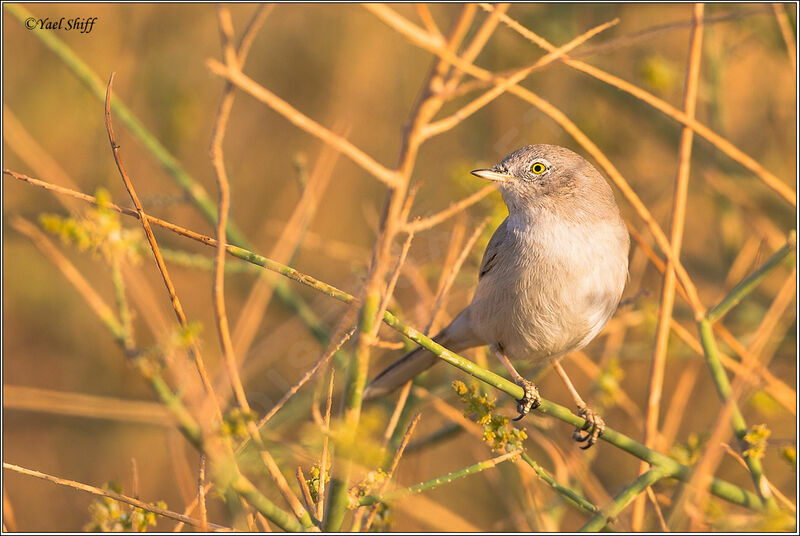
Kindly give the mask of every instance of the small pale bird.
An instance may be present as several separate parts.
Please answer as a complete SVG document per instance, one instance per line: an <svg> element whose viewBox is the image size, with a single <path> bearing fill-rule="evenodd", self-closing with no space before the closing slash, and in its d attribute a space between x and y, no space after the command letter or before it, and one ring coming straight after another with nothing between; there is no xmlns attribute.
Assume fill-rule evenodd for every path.
<svg viewBox="0 0 800 536"><path fill-rule="evenodd" d="M563 147L543 144L526 146L510 154L493 168L475 170L471 174L496 182L508 209L509 215L497 228L489 242L480 265L477 286L471 303L445 328L434 337L435 342L455 352L486 344L503 364L513 379L526 392L517 407L520 418L540 404L538 389L515 370L512 361L551 362L566 384L578 407L578 414L586 419L587 425L573 434L574 439L591 447L603 431L604 421L582 400L558 361L562 356L585 346L602 330L618 306L628 275L629 236L609 185L602 175L581 156ZM365 391L365 400L382 396L403 385L439 361L431 352L419 347L395 362L374 378Z"/></svg>

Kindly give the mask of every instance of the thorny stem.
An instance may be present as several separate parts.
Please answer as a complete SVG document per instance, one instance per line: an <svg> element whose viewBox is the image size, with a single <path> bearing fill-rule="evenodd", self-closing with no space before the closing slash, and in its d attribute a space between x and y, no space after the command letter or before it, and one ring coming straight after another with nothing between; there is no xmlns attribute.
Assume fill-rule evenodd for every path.
<svg viewBox="0 0 800 536"><path fill-rule="evenodd" d="M483 461L436 478L432 479L404 488L395 490L378 496L372 495L365 496L359 499L359 506L364 506L398 499L410 495L433 489L458 479L472 475L493 467L516 456L520 455L521 451L516 450L495 458Z"/></svg>
<svg viewBox="0 0 800 536"><path fill-rule="evenodd" d="M598 508L593 504L573 490L560 484L542 467L526 453L522 453L521 457L534 471L545 482L555 491L574 505L586 513L590 514L594 514L598 512Z"/></svg>

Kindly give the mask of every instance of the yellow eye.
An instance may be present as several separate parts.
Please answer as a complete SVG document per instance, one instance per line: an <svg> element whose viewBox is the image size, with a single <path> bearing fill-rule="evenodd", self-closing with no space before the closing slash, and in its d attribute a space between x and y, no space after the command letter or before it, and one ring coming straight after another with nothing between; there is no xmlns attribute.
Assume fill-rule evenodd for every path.
<svg viewBox="0 0 800 536"><path fill-rule="evenodd" d="M532 165L531 170L534 174L541 174L545 172L547 168L544 164L540 162L537 162Z"/></svg>

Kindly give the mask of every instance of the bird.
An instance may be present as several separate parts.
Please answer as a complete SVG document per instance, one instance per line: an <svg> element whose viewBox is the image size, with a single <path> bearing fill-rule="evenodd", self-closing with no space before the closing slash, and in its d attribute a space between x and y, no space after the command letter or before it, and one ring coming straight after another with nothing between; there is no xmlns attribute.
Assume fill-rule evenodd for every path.
<svg viewBox="0 0 800 536"><path fill-rule="evenodd" d="M455 353L478 346L488 346L504 366L515 383L523 388L525 395L517 404L518 420L542 403L538 388L516 371L512 361L540 364L550 362L565 383L585 423L574 431L573 440L586 443L581 448L589 448L597 441L606 426L601 416L586 404L572 384L560 363L561 357L584 347L598 335L616 311L628 278L629 235L609 184L600 172L579 154L561 146L538 144L523 147L511 153L491 169L476 169L471 174L496 183L509 214L494 232L485 250L478 272L478 282L470 304L432 339ZM374 378L364 391L364 401L386 395L435 364L439 359L421 346L397 360Z"/></svg>

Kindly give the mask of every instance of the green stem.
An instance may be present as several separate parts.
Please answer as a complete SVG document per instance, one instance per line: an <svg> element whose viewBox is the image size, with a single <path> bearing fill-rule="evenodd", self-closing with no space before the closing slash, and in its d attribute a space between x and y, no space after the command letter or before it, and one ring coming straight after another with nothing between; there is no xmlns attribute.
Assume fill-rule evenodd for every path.
<svg viewBox="0 0 800 536"><path fill-rule="evenodd" d="M587 514L594 514L599 511L597 507L575 491L565 486L558 484L556 480L543 468L526 453L523 453L521 457L537 474L543 480L555 491L563 497L569 502Z"/></svg>
<svg viewBox="0 0 800 536"><path fill-rule="evenodd" d="M348 367L348 374L345 387L344 416L344 435L347 439L344 450L349 453L353 451L360 415L363 397L363 391L366 383L371 334L373 330L380 302L380 296L376 294L368 294L360 312L358 340ZM331 479L331 485L322 530L326 532L339 532L348 506L347 494L352 468L352 461L348 455L338 467L334 466L334 473ZM351 301L356 298L347 296Z"/></svg>
<svg viewBox="0 0 800 536"><path fill-rule="evenodd" d="M144 377L149 381L151 386L156 393L159 399L177 420L179 429L188 440L201 452L203 452L203 439L200 427L183 404L180 398L170 388L160 373L152 369L152 365L146 361L146 358L139 358L134 361L137 368Z"/></svg>
<svg viewBox="0 0 800 536"><path fill-rule="evenodd" d="M638 495L643 492L650 486L667 476L671 476L664 468L656 466L652 468L643 474L632 483L621 491L612 501L584 525L578 531L585 532L596 532L602 530L605 525L614 521L621 511Z"/></svg>
<svg viewBox="0 0 800 536"><path fill-rule="evenodd" d="M739 441L743 442L747 433L747 426L736 401L731 395L732 391L728 378L719 358L718 350L711 323L708 319L704 318L699 323L699 329L701 341L711 377L716 387L723 404L731 404L731 423L733 430ZM763 470L760 460L755 456L744 454L743 457L747 465L759 496L769 508L774 508L776 504L763 475Z"/></svg>
<svg viewBox="0 0 800 536"><path fill-rule="evenodd" d="M439 477L387 493L382 496L378 496L370 495L362 497L359 501L359 506L365 506L374 504L380 502L385 502L398 499L410 495L433 489L458 479L472 475L494 467L520 453L515 452L493 459L483 461Z"/></svg>
<svg viewBox="0 0 800 536"><path fill-rule="evenodd" d="M130 309L127 300L124 279L122 275L119 258L113 252L110 261L113 285L120 319L120 324L122 331L122 346L129 358L133 354L135 347L133 339L133 330Z"/></svg>
<svg viewBox="0 0 800 536"><path fill-rule="evenodd" d="M794 252L796 245L796 232L791 230L786 244L773 254L763 265L734 287L717 305L707 312L706 317L709 322L713 323L717 321L736 305L762 282L764 278L776 268L790 253Z"/></svg>
<svg viewBox="0 0 800 536"><path fill-rule="evenodd" d="M255 508L268 519L284 530L290 532L301 532L304 530L302 525L293 517L278 507L262 494L258 490L249 480L240 473L237 472L230 483L231 487L251 505Z"/></svg>

